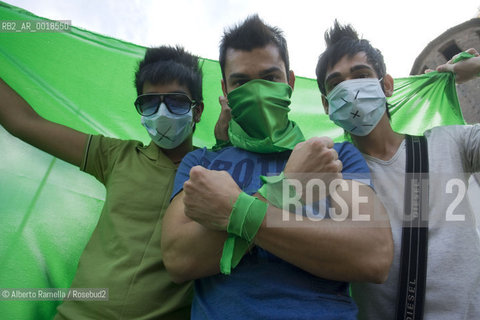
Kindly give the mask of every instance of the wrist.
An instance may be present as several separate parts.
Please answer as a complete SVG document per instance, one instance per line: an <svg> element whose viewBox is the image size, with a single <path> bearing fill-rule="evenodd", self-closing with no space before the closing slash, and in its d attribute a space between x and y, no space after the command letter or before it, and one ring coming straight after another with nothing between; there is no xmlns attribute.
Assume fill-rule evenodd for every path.
<svg viewBox="0 0 480 320"><path fill-rule="evenodd" d="M236 267L245 253L253 244L253 240L263 222L267 209L267 204L254 197L241 192L234 204L229 219L227 227L228 236L224 244L222 255L220 262L220 271L224 274L230 274L232 268Z"/></svg>
<svg viewBox="0 0 480 320"><path fill-rule="evenodd" d="M475 66L475 71L476 77L480 77L480 56L475 56L477 57L472 58L475 62L476 63Z"/></svg>
<svg viewBox="0 0 480 320"><path fill-rule="evenodd" d="M235 204L238 200L240 195L242 192L240 191L236 192L229 197L229 202L225 204L223 211L226 212L225 218L222 222L220 227L222 231L227 231L228 233L228 227L232 218L232 212L234 212Z"/></svg>

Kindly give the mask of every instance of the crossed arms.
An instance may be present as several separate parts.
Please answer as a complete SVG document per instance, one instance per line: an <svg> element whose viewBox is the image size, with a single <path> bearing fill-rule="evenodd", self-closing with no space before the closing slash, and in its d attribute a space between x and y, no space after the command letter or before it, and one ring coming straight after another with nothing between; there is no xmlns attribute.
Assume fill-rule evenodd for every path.
<svg viewBox="0 0 480 320"><path fill-rule="evenodd" d="M380 283L386 280L393 256L393 242L387 214L370 187L366 185L359 185L359 191L362 196L368 198L368 202L359 204L359 213L370 218L370 222L360 223L353 222L351 215L343 222L338 222L328 219L313 222L307 219L296 221L294 226L288 225L282 227L284 211L273 206L269 206L264 220L254 240L254 244L268 251L282 259L316 276L333 280L346 281L367 281ZM172 201L164 217L162 231L162 248L165 265L174 281L181 282L217 274L224 242L227 237L226 229L233 204L242 191L227 172L210 170L197 166L190 170L190 179L184 185L184 189ZM333 142L326 138L313 138L296 146L288 161L284 171L286 175L299 172L341 172L341 164L332 148ZM354 181L344 180L349 186L348 191L337 190L339 194L351 210L354 200L351 192ZM340 204L332 200L332 207L340 210ZM294 213L289 213L291 221L295 221ZM265 201L260 195L255 194L260 200Z"/></svg>

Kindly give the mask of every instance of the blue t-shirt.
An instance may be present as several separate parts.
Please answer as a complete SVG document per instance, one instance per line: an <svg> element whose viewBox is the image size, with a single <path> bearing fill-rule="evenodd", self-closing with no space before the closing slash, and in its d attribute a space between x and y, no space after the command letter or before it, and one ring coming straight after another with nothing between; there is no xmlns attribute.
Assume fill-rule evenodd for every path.
<svg viewBox="0 0 480 320"><path fill-rule="evenodd" d="M259 247L255 247L247 253L229 276L220 274L195 280L195 294L192 306L191 319L340 319L356 319L357 308L348 293L348 283L319 278L283 260ZM262 186L260 175L279 174L283 169L292 151L270 154L255 153L234 147L228 147L216 152L205 149L198 149L186 155L178 169L174 184L172 198L183 189L184 182L188 180L190 170L193 166L200 165L211 170L226 170L245 193L253 194ZM366 178L370 178L368 166L360 153L352 144L346 142L333 145L343 164L342 172L346 178L349 173L367 174Z"/></svg>

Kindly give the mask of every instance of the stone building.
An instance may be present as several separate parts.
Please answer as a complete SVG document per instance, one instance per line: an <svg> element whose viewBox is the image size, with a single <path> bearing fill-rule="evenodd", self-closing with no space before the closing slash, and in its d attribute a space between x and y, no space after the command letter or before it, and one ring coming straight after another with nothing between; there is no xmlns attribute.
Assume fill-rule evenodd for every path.
<svg viewBox="0 0 480 320"><path fill-rule="evenodd" d="M480 51L480 16L479 16L449 29L435 39L430 42L416 59L410 73L412 75L423 74L426 69L433 69L437 66L444 63L449 60L456 54L469 48L474 48ZM480 78L457 86L457 93L464 117L467 123L480 123Z"/></svg>
<svg viewBox="0 0 480 320"><path fill-rule="evenodd" d="M480 7L477 17L460 24L449 29L435 39L430 42L416 59L410 73L412 75L423 74L426 69L433 69L437 66L445 63L458 53L466 50L470 48L476 48L480 53ZM470 81L464 84L457 85L457 94L465 121L470 124L480 123L480 78ZM473 208L480 208L480 173L476 173L470 180L469 197Z"/></svg>

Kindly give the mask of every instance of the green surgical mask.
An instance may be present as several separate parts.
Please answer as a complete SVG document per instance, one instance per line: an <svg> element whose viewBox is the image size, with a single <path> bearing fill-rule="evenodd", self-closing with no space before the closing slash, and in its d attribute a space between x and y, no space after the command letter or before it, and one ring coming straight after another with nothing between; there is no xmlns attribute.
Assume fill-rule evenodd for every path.
<svg viewBox="0 0 480 320"><path fill-rule="evenodd" d="M236 147L250 151L260 153L268 153L279 152L293 149L297 143L305 140L300 128L292 121L288 119L289 106L291 102L290 98L292 93L291 87L287 84L259 79L255 79L250 81L239 87L231 91L227 96L231 110L232 118L229 124L228 133L231 143Z"/></svg>

